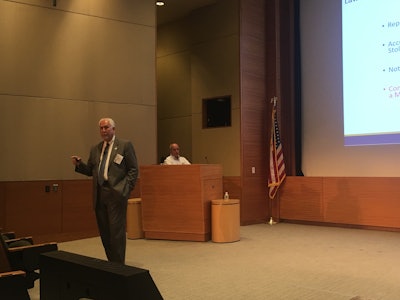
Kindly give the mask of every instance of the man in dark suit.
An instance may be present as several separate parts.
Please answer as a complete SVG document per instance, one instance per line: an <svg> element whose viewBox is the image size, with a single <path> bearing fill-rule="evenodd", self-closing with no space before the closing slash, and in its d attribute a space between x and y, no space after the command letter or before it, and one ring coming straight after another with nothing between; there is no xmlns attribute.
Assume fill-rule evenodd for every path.
<svg viewBox="0 0 400 300"><path fill-rule="evenodd" d="M110 118L103 118L99 120L100 134L103 141L92 147L89 158L86 164L82 161L80 156L72 156L72 161L75 166L75 171L88 176L93 176L93 203L99 231L106 254L109 261L125 264L126 240L126 221L127 203L131 192L135 185L138 175L138 168L136 156L134 148L131 142L116 138L115 133L115 122Z"/></svg>

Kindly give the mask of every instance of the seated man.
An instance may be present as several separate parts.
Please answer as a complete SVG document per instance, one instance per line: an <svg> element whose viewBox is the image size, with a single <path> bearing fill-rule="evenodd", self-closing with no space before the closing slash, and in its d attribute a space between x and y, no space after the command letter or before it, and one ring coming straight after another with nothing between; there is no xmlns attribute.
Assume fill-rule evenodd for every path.
<svg viewBox="0 0 400 300"><path fill-rule="evenodd" d="M184 157L179 155L179 150L180 152L179 145L175 143L171 143L169 147L170 151L170 155L164 160L164 165L190 165L190 162Z"/></svg>

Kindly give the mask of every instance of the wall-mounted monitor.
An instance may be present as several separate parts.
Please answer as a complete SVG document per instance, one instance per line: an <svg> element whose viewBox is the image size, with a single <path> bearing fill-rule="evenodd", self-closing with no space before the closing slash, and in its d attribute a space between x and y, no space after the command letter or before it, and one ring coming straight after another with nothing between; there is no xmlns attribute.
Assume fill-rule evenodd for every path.
<svg viewBox="0 0 400 300"><path fill-rule="evenodd" d="M225 96L203 99L203 128L227 127L231 125L231 95Z"/></svg>

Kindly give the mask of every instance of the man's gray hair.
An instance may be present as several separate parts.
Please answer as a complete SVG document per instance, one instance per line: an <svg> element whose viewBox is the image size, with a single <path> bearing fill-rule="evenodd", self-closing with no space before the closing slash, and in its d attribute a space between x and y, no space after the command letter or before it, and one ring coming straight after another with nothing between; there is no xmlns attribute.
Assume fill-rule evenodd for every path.
<svg viewBox="0 0 400 300"><path fill-rule="evenodd" d="M111 126L115 128L115 123L113 119L106 117L108 118L101 118L99 121L99 126L102 121L107 121Z"/></svg>

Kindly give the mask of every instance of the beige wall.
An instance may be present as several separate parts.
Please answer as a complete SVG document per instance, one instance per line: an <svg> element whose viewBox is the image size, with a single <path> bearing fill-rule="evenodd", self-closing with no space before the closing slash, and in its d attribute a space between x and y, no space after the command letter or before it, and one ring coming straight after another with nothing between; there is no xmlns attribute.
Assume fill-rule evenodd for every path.
<svg viewBox="0 0 400 300"><path fill-rule="evenodd" d="M0 140L4 142L0 147L3 159L0 175L0 181L83 178L74 173L69 156L76 153L86 159L91 145L99 140L97 121L101 116L111 116L117 123L117 136L131 140L134 144L140 164L156 163L157 134L155 76L155 47L156 25L154 1L136 0L58 0L55 8L51 1L33 0L20 1L0 1L0 127Z"/></svg>
<svg viewBox="0 0 400 300"><path fill-rule="evenodd" d="M215 163L223 165L224 176L240 176L240 114L239 81L239 8L238 1L225 0L193 12L189 17L162 26L158 29L157 44L157 87L158 109L158 156L168 155L168 145L172 140L180 143L182 154L195 163ZM206 129L202 129L202 99L216 97L226 95L232 95L232 127Z"/></svg>

